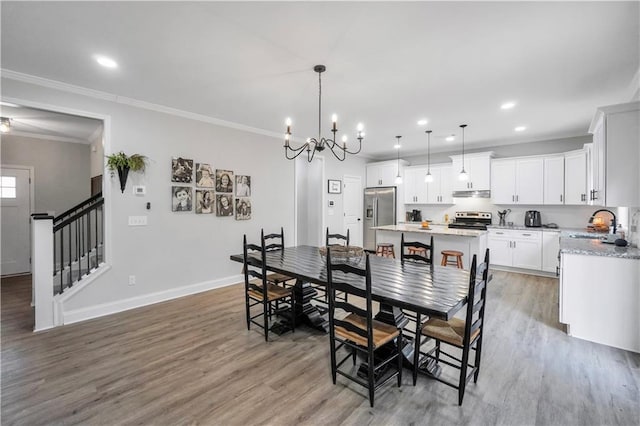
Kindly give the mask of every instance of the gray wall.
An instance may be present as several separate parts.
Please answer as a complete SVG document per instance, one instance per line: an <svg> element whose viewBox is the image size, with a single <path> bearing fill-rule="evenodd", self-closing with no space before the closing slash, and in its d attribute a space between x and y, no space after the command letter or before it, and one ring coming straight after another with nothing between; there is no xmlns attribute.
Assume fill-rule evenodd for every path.
<svg viewBox="0 0 640 426"><path fill-rule="evenodd" d="M84 288L67 303L67 309L89 309L107 303L132 299L138 300L148 294L170 292L184 286L201 284L240 275L241 265L229 260L229 254L242 252L242 238L245 233L252 239L258 238L261 227L270 230L284 226L287 246L293 244L294 179L293 162L284 159L281 140L220 126L47 88L2 78L3 95L19 100L108 116L110 120L110 146L105 147L106 154L123 150L126 154L139 153L148 156L150 163L144 175L132 173L125 193L121 195L116 177L105 176L105 187L109 188L107 210L111 223L107 232L111 237L111 268L90 285ZM252 177L252 220L236 221L232 218L171 212L171 160L172 156L182 156ZM126 222L129 215L148 215L148 227L129 227ZM147 196L135 196L130 192L133 184L146 185ZM128 275L136 275L136 285L128 286ZM145 208L147 202L151 202L151 211ZM89 162L87 158L87 178L89 174Z"/></svg>
<svg viewBox="0 0 640 426"><path fill-rule="evenodd" d="M90 148L91 150L90 156L91 160L91 177L95 177L104 173L105 161L104 157L103 140L103 132L99 132L91 142Z"/></svg>
<svg viewBox="0 0 640 426"><path fill-rule="evenodd" d="M8 134L2 136L2 144L1 151L2 163L6 165L34 166L34 203L33 212L53 212L59 214L84 200L90 196L90 146L85 144L62 142L18 136Z"/></svg>

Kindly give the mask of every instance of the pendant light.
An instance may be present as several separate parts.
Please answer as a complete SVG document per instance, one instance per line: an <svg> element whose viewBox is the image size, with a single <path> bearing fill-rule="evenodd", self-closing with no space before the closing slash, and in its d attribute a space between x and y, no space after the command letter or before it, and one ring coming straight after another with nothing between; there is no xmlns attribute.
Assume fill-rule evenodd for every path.
<svg viewBox="0 0 640 426"><path fill-rule="evenodd" d="M467 181L469 178L468 174L465 170L464 165L464 149L465 135L464 137L466 124L465 124L458 126L462 128L462 169L459 174L458 179L461 181Z"/></svg>
<svg viewBox="0 0 640 426"><path fill-rule="evenodd" d="M402 176L400 174L400 165L399 161L400 147L400 138L403 136L396 136L397 140L395 147L396 147L397 151L397 175L395 179L395 183L398 184L402 184L403 182Z"/></svg>
<svg viewBox="0 0 640 426"><path fill-rule="evenodd" d="M426 132L428 136L428 170L425 176L425 182L429 183L434 181L433 175L430 172L430 135L432 132L431 130L427 130Z"/></svg>

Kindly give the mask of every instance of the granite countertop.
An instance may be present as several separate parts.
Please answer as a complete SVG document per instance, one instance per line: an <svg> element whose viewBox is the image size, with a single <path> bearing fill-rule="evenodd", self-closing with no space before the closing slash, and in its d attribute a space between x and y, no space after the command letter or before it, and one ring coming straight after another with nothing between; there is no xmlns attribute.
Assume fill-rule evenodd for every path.
<svg viewBox="0 0 640 426"><path fill-rule="evenodd" d="M489 229L514 230L540 231L547 232L560 232L565 231L570 229L567 228L556 228L534 227L526 227L522 225L506 226L495 225L487 225L488 230Z"/></svg>
<svg viewBox="0 0 640 426"><path fill-rule="evenodd" d="M613 244L604 243L598 238L591 239L587 238L573 238L566 235L561 235L560 242L560 253L598 256L613 257L629 259L640 259L640 249L633 247L618 247Z"/></svg>
<svg viewBox="0 0 640 426"><path fill-rule="evenodd" d="M372 227L371 229L388 231L399 232L414 232L439 235L448 235L470 237L477 237L488 233L486 231L480 230L458 229L449 228L443 225L432 225L427 229L423 229L419 224L399 224L397 225L391 225Z"/></svg>

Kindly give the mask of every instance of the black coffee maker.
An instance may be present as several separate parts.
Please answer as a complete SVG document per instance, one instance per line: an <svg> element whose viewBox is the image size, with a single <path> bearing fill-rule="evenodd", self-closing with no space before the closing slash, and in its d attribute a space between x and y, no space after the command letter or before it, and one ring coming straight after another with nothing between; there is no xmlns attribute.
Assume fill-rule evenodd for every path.
<svg viewBox="0 0 640 426"><path fill-rule="evenodd" d="M415 209L411 211L406 213L408 223L409 222L420 222L422 221L421 212L420 210Z"/></svg>

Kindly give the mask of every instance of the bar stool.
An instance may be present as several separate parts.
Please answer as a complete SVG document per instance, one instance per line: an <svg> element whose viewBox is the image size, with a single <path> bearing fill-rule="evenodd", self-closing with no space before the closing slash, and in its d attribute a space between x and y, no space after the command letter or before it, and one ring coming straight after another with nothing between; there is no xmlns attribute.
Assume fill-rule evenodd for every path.
<svg viewBox="0 0 640 426"><path fill-rule="evenodd" d="M462 260L463 253L459 251L453 250L444 250L441 252L442 256L441 266L453 265L454 259L449 260L450 257L455 258L455 264L458 268L463 269L463 265Z"/></svg>
<svg viewBox="0 0 640 426"><path fill-rule="evenodd" d="M422 256L427 257L427 251L426 249L421 247L416 247L411 246L407 247L409 254L414 254Z"/></svg>
<svg viewBox="0 0 640 426"><path fill-rule="evenodd" d="M394 245L390 243L378 243L377 245L376 254L377 256L393 258L395 259Z"/></svg>

